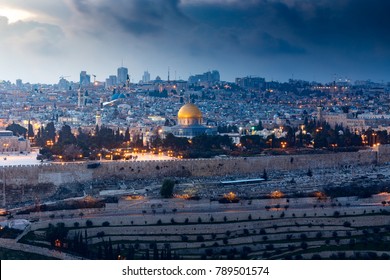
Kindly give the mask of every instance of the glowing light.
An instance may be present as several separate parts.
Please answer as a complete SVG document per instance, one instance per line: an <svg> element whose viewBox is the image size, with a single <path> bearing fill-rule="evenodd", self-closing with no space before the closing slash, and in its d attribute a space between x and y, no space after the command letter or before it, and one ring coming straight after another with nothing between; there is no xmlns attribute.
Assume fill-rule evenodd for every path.
<svg viewBox="0 0 390 280"><path fill-rule="evenodd" d="M326 199L327 197L325 193L319 191L315 191L317 192L314 192L314 196L319 199Z"/></svg>
<svg viewBox="0 0 390 280"><path fill-rule="evenodd" d="M55 242L55 247L61 247L62 245L61 241L58 239L56 239Z"/></svg>
<svg viewBox="0 0 390 280"><path fill-rule="evenodd" d="M16 9L5 7L0 7L0 16L3 16L7 18L10 24L15 22L33 18L34 17L36 17L33 14L24 10Z"/></svg>
<svg viewBox="0 0 390 280"><path fill-rule="evenodd" d="M128 201L135 200L141 200L145 197L144 196L138 195L127 195L129 196L125 196L124 199L124 200Z"/></svg>
<svg viewBox="0 0 390 280"><path fill-rule="evenodd" d="M390 193L386 192L383 192L379 193L376 195L381 196L386 196L390 195Z"/></svg>
<svg viewBox="0 0 390 280"><path fill-rule="evenodd" d="M270 198L280 198L284 197L284 194L280 191L276 190L276 191L271 192L270 196L272 197Z"/></svg>
<svg viewBox="0 0 390 280"><path fill-rule="evenodd" d="M235 200L237 197L238 196L234 193L232 192L228 192L230 193L224 195L223 197L228 200L231 201Z"/></svg>
<svg viewBox="0 0 390 280"><path fill-rule="evenodd" d="M175 194L174 197L177 198L188 200L190 197L190 195L188 194L183 194L181 195Z"/></svg>

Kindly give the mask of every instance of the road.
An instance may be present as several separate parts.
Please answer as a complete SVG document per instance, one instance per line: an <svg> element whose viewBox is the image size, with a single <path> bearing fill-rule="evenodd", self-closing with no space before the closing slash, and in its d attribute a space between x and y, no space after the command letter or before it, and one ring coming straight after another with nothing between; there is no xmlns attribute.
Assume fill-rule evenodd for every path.
<svg viewBox="0 0 390 280"><path fill-rule="evenodd" d="M26 252L29 253L33 253L45 256L62 260L81 260L82 258L55 250L50 249L26 244L19 243L18 244L16 239L0 239L1 243L0 247L13 250Z"/></svg>

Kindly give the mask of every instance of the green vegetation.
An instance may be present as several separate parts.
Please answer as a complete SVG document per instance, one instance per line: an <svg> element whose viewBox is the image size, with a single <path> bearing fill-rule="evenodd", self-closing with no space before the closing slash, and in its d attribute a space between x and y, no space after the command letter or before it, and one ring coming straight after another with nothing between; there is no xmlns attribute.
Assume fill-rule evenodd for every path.
<svg viewBox="0 0 390 280"><path fill-rule="evenodd" d="M10 228L6 227L5 227L0 230L0 238L14 239L17 238L18 235L22 233L22 231L20 230Z"/></svg>
<svg viewBox="0 0 390 280"><path fill-rule="evenodd" d="M7 126L6 129L7 130L12 131L15 136L24 136L22 137L26 138L27 129L23 127L18 124L14 124L16 123L14 121L12 124Z"/></svg>
<svg viewBox="0 0 390 280"><path fill-rule="evenodd" d="M388 185L370 185L369 187L361 186L354 184L349 185L351 186L335 187L325 187L324 190L325 195L331 197L338 197L357 196L360 198L366 198L370 197L375 194L377 194L383 192L390 192L390 186Z"/></svg>
<svg viewBox="0 0 390 280"><path fill-rule="evenodd" d="M53 247L57 245L58 241L61 243L62 243L66 240L68 233L69 230L66 228L64 223L59 223L55 226L49 223L49 226L47 230L46 231L46 239Z"/></svg>
<svg viewBox="0 0 390 280"><path fill-rule="evenodd" d="M66 252L93 259L116 259L120 258L133 259L248 259L256 258L277 259L311 259L328 258L324 252L331 252L331 259L355 258L370 259L387 259L386 255L390 248L390 227L385 224L381 226L353 226L359 223L359 219L368 215L360 214L343 216L343 218L328 216L324 224L320 225L313 220L314 216L304 218L301 214L294 218L275 219L264 218L253 223L246 215L242 220L233 218L230 222L204 220L200 225L197 221L198 216L192 216L193 223L186 223L180 216L175 222L151 222L146 225L141 220L133 224L112 225L102 231L95 228L90 229L85 226L77 228L65 228L63 224L59 222L56 226L50 225L48 229L40 229L36 233L30 232L21 241L39 246L44 240L48 240L52 245L52 239L57 248ZM154 227L154 233L149 233L147 229L144 234L139 234L137 228ZM383 217L383 213L378 212L370 215ZM41 231L47 232L46 236L42 239ZM349 251L353 251L355 255L351 256ZM159 226L164 233L160 233ZM220 224L215 228L216 223Z"/></svg>
<svg viewBox="0 0 390 280"><path fill-rule="evenodd" d="M162 186L160 190L160 195L165 198L171 198L173 195L173 191L175 183L174 181L169 179L165 179L163 182Z"/></svg>
<svg viewBox="0 0 390 280"><path fill-rule="evenodd" d="M93 222L91 220L87 220L86 223L87 228L88 227L92 227L93 226Z"/></svg>

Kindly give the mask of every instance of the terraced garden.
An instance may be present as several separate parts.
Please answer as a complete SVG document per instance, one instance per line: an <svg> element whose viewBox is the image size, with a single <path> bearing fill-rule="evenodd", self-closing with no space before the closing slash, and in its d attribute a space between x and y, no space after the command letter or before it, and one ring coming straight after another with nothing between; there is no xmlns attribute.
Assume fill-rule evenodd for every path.
<svg viewBox="0 0 390 280"><path fill-rule="evenodd" d="M41 247L54 248L89 259L237 259L390 259L390 212L387 206L372 206L364 208L337 207L302 209L275 208L234 211L225 210L220 212L206 213L193 212L147 213L140 215L121 215L109 220L104 217L87 217L72 219L51 220L49 227L46 221L22 238L21 242Z"/></svg>

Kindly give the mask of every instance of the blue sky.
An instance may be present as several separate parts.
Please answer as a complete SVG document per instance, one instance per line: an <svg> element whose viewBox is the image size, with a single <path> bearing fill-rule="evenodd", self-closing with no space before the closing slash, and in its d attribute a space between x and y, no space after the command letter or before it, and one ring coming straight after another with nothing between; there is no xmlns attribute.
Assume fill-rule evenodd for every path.
<svg viewBox="0 0 390 280"><path fill-rule="evenodd" d="M171 70L171 77L187 79L189 75L215 69L220 71L222 79L232 81L238 76L255 75L271 80L285 81L290 78L324 81L331 81L334 76L353 79L370 79L376 81L390 81L390 16L390 1L374 0L247 0L86 0L0 0L0 80L12 80L22 78L24 82L55 83L63 75L77 82L81 69L93 74L102 81L109 75L116 74L116 69L123 63L128 69L134 83L140 80L144 70L149 70L153 79L158 75L166 79L168 66Z"/></svg>

